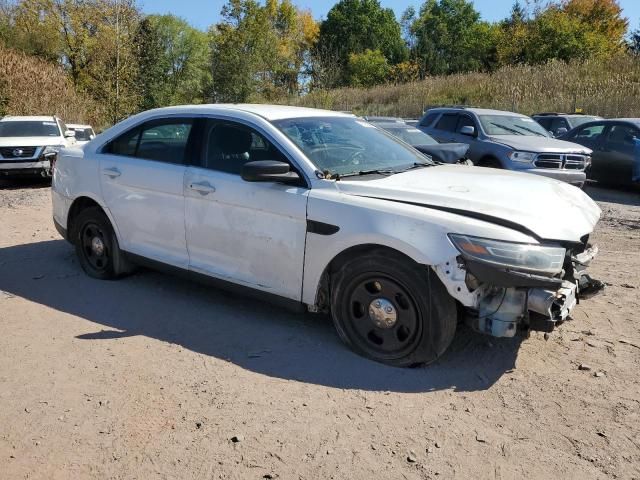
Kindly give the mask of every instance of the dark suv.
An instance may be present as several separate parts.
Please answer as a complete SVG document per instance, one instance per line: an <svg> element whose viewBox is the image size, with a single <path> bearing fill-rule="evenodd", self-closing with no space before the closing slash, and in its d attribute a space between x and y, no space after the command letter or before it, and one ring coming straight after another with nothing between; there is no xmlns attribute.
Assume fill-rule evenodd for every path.
<svg viewBox="0 0 640 480"><path fill-rule="evenodd" d="M555 137L560 137L572 129L578 126L588 122L602 119L602 117L579 114L553 113L548 112L550 113L543 113L535 114L531 117Z"/></svg>

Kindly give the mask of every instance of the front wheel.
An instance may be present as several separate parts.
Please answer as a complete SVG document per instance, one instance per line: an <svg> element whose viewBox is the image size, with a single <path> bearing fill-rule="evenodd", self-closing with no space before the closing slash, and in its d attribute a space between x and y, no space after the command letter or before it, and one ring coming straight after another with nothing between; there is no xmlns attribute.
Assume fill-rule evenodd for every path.
<svg viewBox="0 0 640 480"><path fill-rule="evenodd" d="M346 262L335 275L331 290L331 307L333 320L339 335L355 352L379 362L395 366L408 366L431 363L443 354L453 340L457 322L456 305L437 276L431 271L402 256L381 250Z"/></svg>

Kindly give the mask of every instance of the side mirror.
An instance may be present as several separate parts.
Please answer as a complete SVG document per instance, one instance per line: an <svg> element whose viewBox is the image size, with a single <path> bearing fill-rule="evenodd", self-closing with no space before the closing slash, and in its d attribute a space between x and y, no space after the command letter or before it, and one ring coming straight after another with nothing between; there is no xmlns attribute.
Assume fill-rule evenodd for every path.
<svg viewBox="0 0 640 480"><path fill-rule="evenodd" d="M242 169L241 175L242 179L248 182L266 182L289 183L296 183L300 178L298 174L290 170L289 164L283 162L270 160L264 160L260 161L254 161L245 163Z"/></svg>
<svg viewBox="0 0 640 480"><path fill-rule="evenodd" d="M467 126L463 126L460 130L460 134L470 136L475 136L475 129L473 126L465 125Z"/></svg>
<svg viewBox="0 0 640 480"><path fill-rule="evenodd" d="M67 138L73 138L76 136L76 132L73 130L66 130L64 133L64 137Z"/></svg>

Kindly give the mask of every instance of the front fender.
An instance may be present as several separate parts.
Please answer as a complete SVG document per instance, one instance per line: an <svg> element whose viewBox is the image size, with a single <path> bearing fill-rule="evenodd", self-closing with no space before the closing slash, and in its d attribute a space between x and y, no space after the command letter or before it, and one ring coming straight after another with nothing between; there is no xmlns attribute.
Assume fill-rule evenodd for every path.
<svg viewBox="0 0 640 480"><path fill-rule="evenodd" d="M309 220L333 225L339 228L325 234L308 232L305 250L304 273L302 293L302 302L315 306L318 289L324 272L333 259L350 248L366 245L377 245L395 250L414 260L418 264L433 266L449 261L459 254L448 238L448 233L463 233L490 238L502 238L515 241L531 241L530 237L508 228L459 215L419 206L378 199L349 195L326 189L310 191L307 215Z"/></svg>

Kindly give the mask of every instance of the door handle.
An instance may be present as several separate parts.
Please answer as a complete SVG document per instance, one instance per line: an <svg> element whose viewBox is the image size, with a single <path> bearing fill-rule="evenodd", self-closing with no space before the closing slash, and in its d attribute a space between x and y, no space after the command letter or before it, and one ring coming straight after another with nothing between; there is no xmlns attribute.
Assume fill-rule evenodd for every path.
<svg viewBox="0 0 640 480"><path fill-rule="evenodd" d="M118 177L122 174L118 168L113 167L111 168L103 169L103 174L113 179Z"/></svg>
<svg viewBox="0 0 640 480"><path fill-rule="evenodd" d="M214 187L207 182L203 182L201 183L193 183L189 184L189 188L202 194L203 195L207 195L216 191L215 187Z"/></svg>

